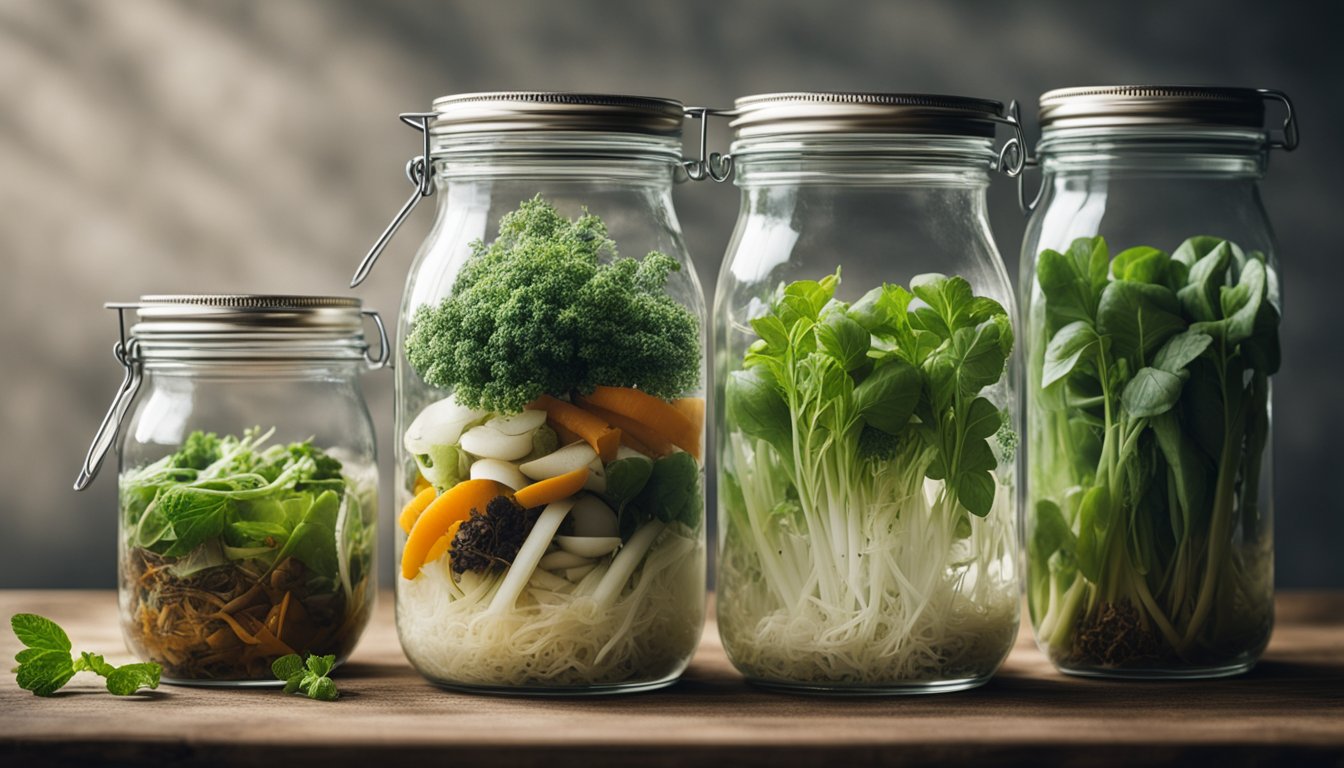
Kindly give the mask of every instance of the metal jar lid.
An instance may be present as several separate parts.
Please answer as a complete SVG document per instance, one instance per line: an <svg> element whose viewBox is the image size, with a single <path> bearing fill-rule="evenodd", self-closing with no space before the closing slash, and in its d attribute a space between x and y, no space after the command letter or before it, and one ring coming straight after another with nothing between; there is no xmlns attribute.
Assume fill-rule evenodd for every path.
<svg viewBox="0 0 1344 768"><path fill-rule="evenodd" d="M184 365L228 363L232 369L250 363L345 361L365 360L373 369L386 366L390 358L390 348L382 319L376 311L363 309L360 299L344 297L280 295L181 295L144 295L137 302L109 303L105 306L117 311L119 338L112 351L124 370L123 380L91 444L74 485L80 491L92 481L113 441L142 381L145 364L166 362ZM372 357L363 332L363 318L370 317L377 327L380 344L378 356ZM135 310L137 319L128 332L125 319L126 310Z"/></svg>
<svg viewBox="0 0 1344 768"><path fill-rule="evenodd" d="M983 99L941 95L843 92L789 92L747 96L736 100L736 116L730 124L737 139L797 134L876 133L933 134L993 138L997 124L1010 122L1010 117L1001 102Z"/></svg>
<svg viewBox="0 0 1344 768"><path fill-rule="evenodd" d="M1051 90L1040 96L1039 121L1044 131L1075 129L1110 128L1191 128L1264 130L1265 102L1271 100L1281 102L1287 110L1282 141L1274 144L1287 149L1295 148L1298 138L1291 100L1282 92L1266 89L1189 86L1122 85L1094 87L1074 87Z"/></svg>
<svg viewBox="0 0 1344 768"><path fill-rule="evenodd" d="M627 133L672 137L680 137L686 110L681 102L669 99L636 96L563 92L488 92L449 95L434 99L428 133L437 136L476 133L526 131L582 131Z"/></svg>

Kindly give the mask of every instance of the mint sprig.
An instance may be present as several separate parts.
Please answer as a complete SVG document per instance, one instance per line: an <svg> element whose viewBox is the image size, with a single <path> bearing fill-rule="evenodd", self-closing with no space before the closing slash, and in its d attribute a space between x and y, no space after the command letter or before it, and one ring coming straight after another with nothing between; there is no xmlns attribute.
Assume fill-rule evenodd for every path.
<svg viewBox="0 0 1344 768"><path fill-rule="evenodd" d="M16 636L25 647L14 657L19 664L16 670L18 686L39 696L50 696L69 682L77 672L90 671L107 679L107 689L116 696L130 695L143 688L156 689L160 681L161 667L154 663L135 663L116 667L106 662L102 655L83 652L77 657L72 655L72 644L67 634L54 622L40 615L21 613L11 617L11 626Z"/></svg>
<svg viewBox="0 0 1344 768"><path fill-rule="evenodd" d="M276 678L285 681L284 692L289 693L301 693L313 699L323 701L335 701L340 695L334 683L328 675L335 665L335 655L320 656L309 654L305 663L297 654L290 654L277 659L272 666L272 671Z"/></svg>

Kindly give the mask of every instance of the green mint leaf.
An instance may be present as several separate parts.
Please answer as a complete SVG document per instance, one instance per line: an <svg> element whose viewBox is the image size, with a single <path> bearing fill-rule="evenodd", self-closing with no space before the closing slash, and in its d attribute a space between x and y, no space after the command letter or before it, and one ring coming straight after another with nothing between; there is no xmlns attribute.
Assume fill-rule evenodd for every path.
<svg viewBox="0 0 1344 768"><path fill-rule="evenodd" d="M44 617L34 614L15 614L11 619L11 627L18 638L26 647L60 651L69 653L73 647L66 633L54 622Z"/></svg>
<svg viewBox="0 0 1344 768"><path fill-rule="evenodd" d="M289 654L276 659L273 663L271 668L273 673L277 679L288 681L303 672L303 663L300 657L296 654Z"/></svg>
<svg viewBox="0 0 1344 768"><path fill-rule="evenodd" d="M307 658L306 663L306 667L312 674L318 677L323 677L329 674L335 664L335 655L318 656L310 654Z"/></svg>
<svg viewBox="0 0 1344 768"><path fill-rule="evenodd" d="M36 657L31 656L21 662L17 672L17 682L20 688L30 691L39 696L50 696L66 684L76 673L73 660L69 654L49 649L29 649L41 652Z"/></svg>
<svg viewBox="0 0 1344 768"><path fill-rule="evenodd" d="M81 671L85 670L92 671L103 677L107 677L115 671L115 667L107 663L102 655L92 654L88 652L82 652L79 658L75 660L74 664L76 671Z"/></svg>
<svg viewBox="0 0 1344 768"><path fill-rule="evenodd" d="M155 663L134 663L115 668L107 677L107 690L115 695L124 696L133 694L142 688L156 689L160 683L161 673L161 666Z"/></svg>
<svg viewBox="0 0 1344 768"><path fill-rule="evenodd" d="M313 685L308 689L308 696L313 699L323 701L334 701L339 697L339 693L335 684L329 677L322 677L317 679Z"/></svg>
<svg viewBox="0 0 1344 768"><path fill-rule="evenodd" d="M300 672L287 679L286 683L283 689L285 693L292 694L300 691L303 682L305 678L305 673Z"/></svg>

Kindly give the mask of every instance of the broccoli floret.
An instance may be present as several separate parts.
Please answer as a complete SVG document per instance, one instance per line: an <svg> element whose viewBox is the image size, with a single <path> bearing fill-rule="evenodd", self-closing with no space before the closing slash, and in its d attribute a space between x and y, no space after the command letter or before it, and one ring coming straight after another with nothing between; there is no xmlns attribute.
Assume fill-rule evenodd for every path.
<svg viewBox="0 0 1344 768"><path fill-rule="evenodd" d="M451 569L454 573L500 571L508 567L517 555L527 535L540 516L541 508L525 509L506 496L498 496L490 501L484 514L477 509L471 509L469 519L461 524L452 542L450 560Z"/></svg>
<svg viewBox="0 0 1344 768"><path fill-rule="evenodd" d="M501 219L498 238L488 245L478 240L447 298L438 305L418 308L405 344L409 363L430 386L454 390L457 401L470 407L513 413L544 393L563 397L572 391L589 392L597 385L636 387L657 397L674 398L698 386L701 361L700 328L696 316L663 292L667 278L680 267L671 257L655 252L640 260L618 257L601 219L587 213L570 222L550 204L537 196Z"/></svg>
<svg viewBox="0 0 1344 768"><path fill-rule="evenodd" d="M219 459L221 455L220 448L220 440L214 432L193 431L187 437L179 451L174 454L170 460L170 466L174 468L182 468L200 470L204 469Z"/></svg>

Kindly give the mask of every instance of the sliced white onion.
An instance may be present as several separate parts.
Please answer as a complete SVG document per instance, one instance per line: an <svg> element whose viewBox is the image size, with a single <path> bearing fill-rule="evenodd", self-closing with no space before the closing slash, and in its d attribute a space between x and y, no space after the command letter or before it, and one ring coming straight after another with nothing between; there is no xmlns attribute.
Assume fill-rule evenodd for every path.
<svg viewBox="0 0 1344 768"><path fill-rule="evenodd" d="M643 453L622 444L618 448L616 460L629 459L634 458L652 462L652 458Z"/></svg>
<svg viewBox="0 0 1344 768"><path fill-rule="evenodd" d="M557 550L542 557L538 564L539 568L551 571L562 570L593 564L593 560L562 550Z"/></svg>
<svg viewBox="0 0 1344 768"><path fill-rule="evenodd" d="M486 425L473 427L462 434L460 442L462 449L477 457L511 461L525 457L532 449L531 434L515 435L506 435Z"/></svg>
<svg viewBox="0 0 1344 768"><path fill-rule="evenodd" d="M485 424L506 435L515 435L530 434L546 422L547 416L546 411L535 411L529 410L514 415L495 417Z"/></svg>
<svg viewBox="0 0 1344 768"><path fill-rule="evenodd" d="M450 397L435 402L423 408L406 430L403 439L404 447L413 454L424 454L429 452L430 445L452 445L458 443L464 429L473 423L479 421L487 416L487 412L474 409L458 404L454 398Z"/></svg>
<svg viewBox="0 0 1344 768"><path fill-rule="evenodd" d="M555 536L554 541L563 550L586 558L599 558L611 553L621 545L620 536L599 537Z"/></svg>
<svg viewBox="0 0 1344 768"><path fill-rule="evenodd" d="M518 467L522 473L533 480L541 480L566 474L588 466L597 456L596 452L584 442L575 442L534 460L522 464ZM529 452L531 443L528 437Z"/></svg>
<svg viewBox="0 0 1344 768"><path fill-rule="evenodd" d="M564 573L566 579L572 582L578 582L586 575L594 570L597 564L592 564L566 569Z"/></svg>
<svg viewBox="0 0 1344 768"><path fill-rule="evenodd" d="M470 478L496 481L516 491L531 483L517 468L515 464L497 459L480 459L472 464L470 470Z"/></svg>
<svg viewBox="0 0 1344 768"><path fill-rule="evenodd" d="M585 489L599 493L605 493L607 487L607 483L605 473L605 468L601 460L600 456L596 456L588 465L590 471L584 486Z"/></svg>
<svg viewBox="0 0 1344 768"><path fill-rule="evenodd" d="M619 536L619 528L616 513L602 500L591 494L581 494L570 512L575 537L606 537Z"/></svg>

